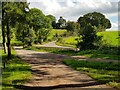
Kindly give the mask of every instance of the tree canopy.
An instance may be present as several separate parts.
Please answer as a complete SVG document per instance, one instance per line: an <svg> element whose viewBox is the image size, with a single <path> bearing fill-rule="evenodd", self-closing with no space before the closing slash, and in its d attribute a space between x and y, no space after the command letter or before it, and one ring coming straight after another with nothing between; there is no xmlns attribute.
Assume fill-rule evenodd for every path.
<svg viewBox="0 0 120 90"><path fill-rule="evenodd" d="M81 27L85 27L87 24L91 24L93 26L97 27L98 30L96 31L102 31L106 29L111 28L111 24L109 20L110 19L108 19L101 13L97 12L93 12L91 13L85 14L84 16L79 18L78 21L80 23Z"/></svg>
<svg viewBox="0 0 120 90"><path fill-rule="evenodd" d="M51 15L47 15L47 17L50 19L52 27L55 28L56 28L56 20L55 16Z"/></svg>
<svg viewBox="0 0 120 90"><path fill-rule="evenodd" d="M70 21L68 21L66 27L66 28L68 32L72 32L73 35L73 33L78 34L78 33L80 30L80 24L76 22Z"/></svg>
<svg viewBox="0 0 120 90"><path fill-rule="evenodd" d="M25 15L27 7L28 9L28 4L25 2L2 2L2 31L3 43L4 51L5 49L6 39L5 39L7 36L7 45L8 49L7 47L8 57L8 61L11 57L11 41L10 43L11 39L11 28L15 27L16 23L19 22L20 24L21 20L22 22ZM4 69L5 67L5 62L4 64Z"/></svg>
<svg viewBox="0 0 120 90"><path fill-rule="evenodd" d="M57 25L61 25L58 27L62 28L66 28L66 21L61 15L58 21L59 24Z"/></svg>
<svg viewBox="0 0 120 90"><path fill-rule="evenodd" d="M78 18L78 22L80 25L80 29L79 33L82 37L82 42L79 42L78 45L81 49L91 49L97 46L94 46L98 44L96 43L101 40L101 37L97 36L96 33L102 31L104 31L106 29L111 28L111 24L109 20L110 19L104 18L106 17L102 14L98 12L91 12L93 13L89 13L82 16L84 17L80 17Z"/></svg>

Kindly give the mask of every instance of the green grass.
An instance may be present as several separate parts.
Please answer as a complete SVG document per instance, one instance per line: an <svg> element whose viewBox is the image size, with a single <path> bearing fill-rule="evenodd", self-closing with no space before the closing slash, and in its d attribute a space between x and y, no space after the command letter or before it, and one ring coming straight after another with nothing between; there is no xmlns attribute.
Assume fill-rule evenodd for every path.
<svg viewBox="0 0 120 90"><path fill-rule="evenodd" d="M104 83L116 88L120 89L120 81L119 76L120 70L119 66L120 68L120 63L116 63L110 62L111 63L103 62L94 62L84 61L80 60L82 61L72 60L64 60L63 63L73 68L73 69L87 73L87 74L96 80L102 83Z"/></svg>
<svg viewBox="0 0 120 90"><path fill-rule="evenodd" d="M77 42L75 39L78 37L72 37L72 36L68 38L65 38L65 43L74 45L78 43Z"/></svg>
<svg viewBox="0 0 120 90"><path fill-rule="evenodd" d="M55 43L58 45L63 46L67 46L75 48L77 43L77 41L75 39L79 38L77 37L69 36L71 37L62 38Z"/></svg>
<svg viewBox="0 0 120 90"><path fill-rule="evenodd" d="M118 44L119 40L118 38L120 31L118 34L118 31L106 31L102 32L98 32L97 34L98 36L102 35L103 37L102 41L103 39L103 44L106 44L112 46L119 46L119 42ZM68 46L73 45L75 48L75 46L77 42L75 39L78 37L72 37L74 36L70 37L72 36L66 38L62 38L60 42L58 40L59 43L56 44L60 45L65 46L63 45L67 46L68 44Z"/></svg>
<svg viewBox="0 0 120 90"><path fill-rule="evenodd" d="M88 50L76 52L72 50L61 50L57 51L53 51L53 53L61 54L72 55L80 55L85 56L89 58L95 58L108 59L116 60L120 60L120 56L118 55L117 50L110 50L112 51L108 50L102 50L104 51L100 50Z"/></svg>
<svg viewBox="0 0 120 90"><path fill-rule="evenodd" d="M28 64L23 61L18 57L17 58L16 53L13 49L12 52L12 59L9 61L8 61L5 69L3 69L2 76L2 89L4 90L15 89L15 86L21 85L22 84L31 78L32 74L31 73L31 67L28 65L30 64ZM2 54L2 60L4 63L5 58L7 61L7 57L6 54ZM2 51L0 51L0 52L4 52Z"/></svg>
<svg viewBox="0 0 120 90"><path fill-rule="evenodd" d="M22 46L24 44L20 41L15 40L17 39L12 39L11 41L11 45L14 46Z"/></svg>
<svg viewBox="0 0 120 90"><path fill-rule="evenodd" d="M118 37L120 32L116 31L107 31L105 32L99 32L96 34L104 36L103 37L104 42L102 43L106 44L107 43L109 45L114 46L118 46L120 44L118 43L119 41Z"/></svg>
<svg viewBox="0 0 120 90"><path fill-rule="evenodd" d="M28 50L32 50L42 52L52 52L50 53L54 52L58 52L65 49L60 48L48 47L38 47L32 46L24 49Z"/></svg>
<svg viewBox="0 0 120 90"><path fill-rule="evenodd" d="M57 32L58 36L61 35L62 35L68 31L64 29L63 30L61 29L52 29L50 32L49 36L48 37L49 40L52 40L56 34Z"/></svg>
<svg viewBox="0 0 120 90"><path fill-rule="evenodd" d="M118 54L119 50L117 48L113 49L109 49L99 50L88 50L76 52L73 50L71 50L59 48L44 47L37 47L34 46L26 48L28 50L41 51L39 52L43 51L41 52L45 51L43 52L49 52L59 54L64 54L72 56L73 55L80 55L85 56L91 58L96 58L107 59L120 60L120 55Z"/></svg>

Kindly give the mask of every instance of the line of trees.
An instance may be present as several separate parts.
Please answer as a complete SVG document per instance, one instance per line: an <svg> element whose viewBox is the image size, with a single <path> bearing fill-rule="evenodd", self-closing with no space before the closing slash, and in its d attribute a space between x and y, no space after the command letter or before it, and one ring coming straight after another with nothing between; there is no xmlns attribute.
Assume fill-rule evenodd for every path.
<svg viewBox="0 0 120 90"><path fill-rule="evenodd" d="M54 16L50 15L44 15L42 11L36 8L29 9L29 4L26 2L2 2L2 40L3 38L2 43L4 49L4 53L7 53L7 57L9 61L11 58L11 40L13 32L17 40L22 41L23 45L23 47L27 46L31 46L33 42L34 43L41 43L46 40L50 30L54 25L54 22L56 22L56 20ZM4 69L5 67L6 60L4 63ZM7 47L7 51L6 49Z"/></svg>
<svg viewBox="0 0 120 90"><path fill-rule="evenodd" d="M100 40L101 38L96 35L96 33L100 31L104 31L106 29L111 27L111 23L110 22L103 14L96 12L89 13L84 15L83 17L79 17L79 19L75 22L70 21L66 22L66 20L62 17L61 16L57 23L56 24L56 20L55 16L51 15L46 15L40 10L36 8L29 9L29 4L26 2L2 2L2 36L3 42L2 42L4 49L4 53L6 53L7 52L8 56L8 61L11 57L11 42L12 34L14 33L17 40L22 41L23 45L23 47L30 46L32 46L33 43L40 43L40 44L46 40L47 40L47 36L48 36L51 29L52 28L56 28L67 29L67 31L73 34L74 32L77 36L81 37L82 35L82 42L78 42L77 47L84 49L92 48L95 46L95 42ZM7 51L6 50L6 43L7 45ZM5 68L5 63L4 66Z"/></svg>

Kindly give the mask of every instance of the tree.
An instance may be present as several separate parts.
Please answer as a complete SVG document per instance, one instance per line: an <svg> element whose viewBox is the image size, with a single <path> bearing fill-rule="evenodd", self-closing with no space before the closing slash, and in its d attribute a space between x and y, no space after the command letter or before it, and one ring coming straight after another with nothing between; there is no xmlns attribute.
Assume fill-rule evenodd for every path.
<svg viewBox="0 0 120 90"><path fill-rule="evenodd" d="M28 15L27 16L27 20L30 26L31 27L32 27L34 31L36 36L35 41L35 43L40 43L41 45L43 38L45 40L42 35L47 32L43 32L47 30L44 30L44 28L51 28L51 21L49 17L48 19L48 17L44 15L42 11L36 8L32 8L31 10L30 8Z"/></svg>
<svg viewBox="0 0 120 90"><path fill-rule="evenodd" d="M80 31L79 33L82 37L82 42L79 42L78 45L81 49L93 49L95 46L96 44L97 46L96 41L100 41L101 39L102 38L98 36L95 34L99 31L102 31L106 29L111 27L111 25L110 21L106 18L105 17L103 14L96 12L92 12L94 13L89 13L84 15L84 16L79 18L78 20L78 24L79 23L81 27L80 26Z"/></svg>
<svg viewBox="0 0 120 90"><path fill-rule="evenodd" d="M27 46L25 45L30 46L32 46L32 43L34 42L35 34L35 33L32 27L31 29L30 26L26 23L22 24L24 23L20 24L22 23L18 23L16 26L16 39L20 41L22 41L23 45L23 48Z"/></svg>
<svg viewBox="0 0 120 90"><path fill-rule="evenodd" d="M50 19L52 27L55 29L56 27L56 20L55 16L51 15L47 15L47 17Z"/></svg>
<svg viewBox="0 0 120 90"><path fill-rule="evenodd" d="M58 22L60 25L61 30L62 29L66 28L66 20L62 18L64 17L60 16L60 20L59 18Z"/></svg>
<svg viewBox="0 0 120 90"><path fill-rule="evenodd" d="M98 12L94 12L86 14L84 16L79 18L78 21L80 23L81 27L83 27L88 24L90 23L92 26L96 26L97 27L97 31L102 31L106 29L111 28L111 24L109 20L110 19L104 18L106 17L102 14Z"/></svg>
<svg viewBox="0 0 120 90"><path fill-rule="evenodd" d="M5 19L4 17L2 19L2 44L4 49L4 53L6 53L6 38L5 40L6 35L4 34L6 34L5 29L5 21L4 23ZM3 17L4 15L4 10L2 10L2 15Z"/></svg>
<svg viewBox="0 0 120 90"><path fill-rule="evenodd" d="M67 31L72 33L73 35L73 33L77 35L80 30L80 24L76 22L74 22L68 21L66 27Z"/></svg>
<svg viewBox="0 0 120 90"><path fill-rule="evenodd" d="M55 29L60 29L60 23L56 23L55 27L57 28Z"/></svg>
<svg viewBox="0 0 120 90"><path fill-rule="evenodd" d="M48 29L42 28L38 30L38 41L41 45L42 43L43 42L46 40L47 40L48 35L50 31L50 29Z"/></svg>
<svg viewBox="0 0 120 90"><path fill-rule="evenodd" d="M81 49L82 50L89 49L93 49L94 48L94 44L97 38L96 32L92 26L91 24L87 24L84 28L81 28L80 35L82 35L82 42L77 43L80 45L78 45Z"/></svg>
<svg viewBox="0 0 120 90"><path fill-rule="evenodd" d="M10 35L12 26L13 27L15 27L16 22L20 22L22 20L19 18L23 17L23 13L27 10L25 9L28 8L28 4L25 2L3 2L2 5L2 10L3 12L2 17L3 17L2 21L3 25L2 23L3 29L2 28L3 33L2 31L3 35L2 33L3 37L4 40L5 36L4 37L5 30L5 26L6 28L6 33L7 39L7 43L8 51L7 49L8 53L8 61L11 57L11 46L10 39L11 41ZM2 42L5 43L5 42L6 41ZM5 69L5 64L4 67Z"/></svg>

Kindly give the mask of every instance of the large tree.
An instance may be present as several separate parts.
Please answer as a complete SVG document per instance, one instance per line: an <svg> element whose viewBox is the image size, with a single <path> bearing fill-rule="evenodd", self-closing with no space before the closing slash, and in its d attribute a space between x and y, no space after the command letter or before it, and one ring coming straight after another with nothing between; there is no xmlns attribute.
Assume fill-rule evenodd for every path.
<svg viewBox="0 0 120 90"><path fill-rule="evenodd" d="M36 38L35 36L35 41L37 44L38 42L41 43L43 42L41 42L44 38L41 36L45 33L42 33L45 31L46 34L46 30L43 30L45 28L51 28L51 22L50 18L49 18L43 14L43 12L39 9L35 8L31 8L33 9L30 9L28 15L27 16L27 20L31 28L33 28L33 29L35 32Z"/></svg>
<svg viewBox="0 0 120 90"><path fill-rule="evenodd" d="M96 41L98 42L101 38L102 37L98 37L96 34L97 32L102 31L111 27L111 23L110 23L109 19L105 18L106 17L102 14L98 12L93 12L91 13L85 14L84 16L79 18L78 21L78 22L80 25L80 31L79 33L82 37L82 42L79 42L78 45L81 49L91 49L95 47L96 43Z"/></svg>
<svg viewBox="0 0 120 90"><path fill-rule="evenodd" d="M2 5L2 28L3 26L2 31L3 35L2 33L3 37L3 46L6 46L4 45L5 43L5 30L6 28L7 43L8 51L7 49L8 53L8 61L11 57L11 42L10 44L11 39L10 34L11 36L11 28L15 27L16 22L21 22L22 19L20 19L24 17L23 13L24 14L26 12L26 8L28 8L28 4L25 2L3 2Z"/></svg>
<svg viewBox="0 0 120 90"><path fill-rule="evenodd" d="M104 31L106 29L111 28L111 25L110 20L105 17L102 13L97 12L94 12L86 14L84 16L79 18L78 21L80 23L81 27L85 27L87 24L91 24L91 26L93 26L97 27L97 31Z"/></svg>

